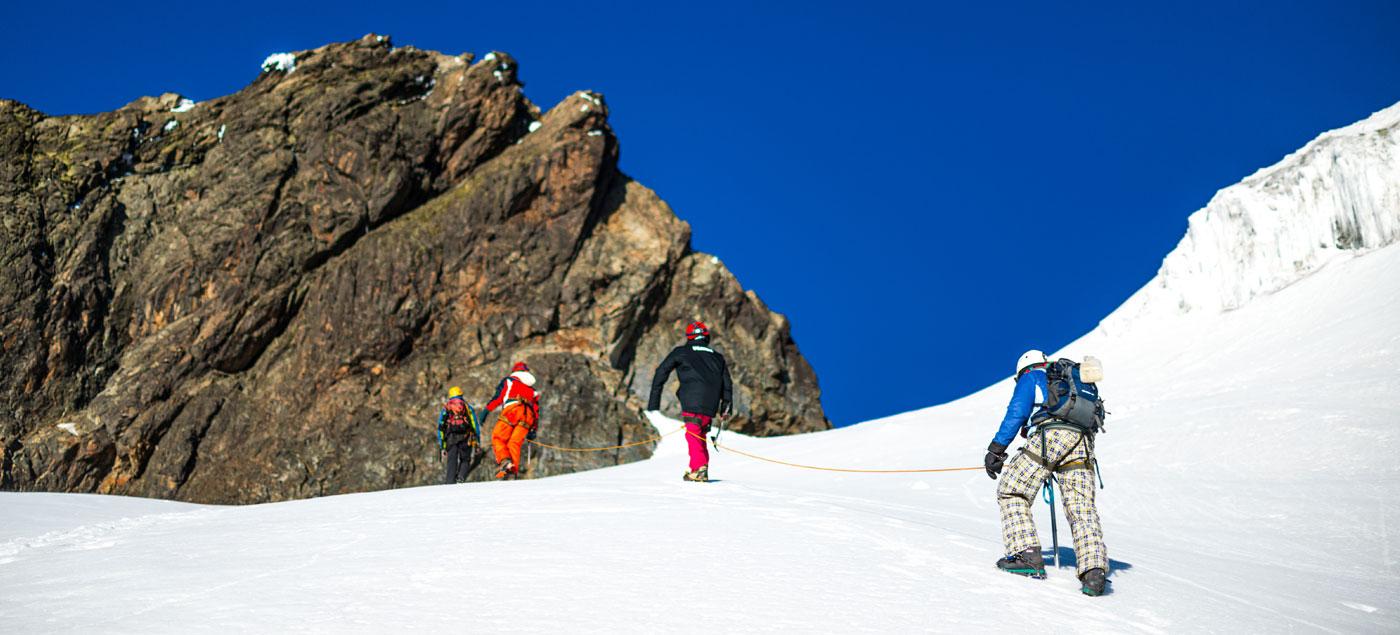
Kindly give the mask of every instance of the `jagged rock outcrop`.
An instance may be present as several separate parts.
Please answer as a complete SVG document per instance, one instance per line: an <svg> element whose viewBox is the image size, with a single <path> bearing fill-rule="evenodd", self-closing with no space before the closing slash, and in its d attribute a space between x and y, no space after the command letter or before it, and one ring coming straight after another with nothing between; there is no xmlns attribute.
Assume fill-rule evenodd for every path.
<svg viewBox="0 0 1400 635"><path fill-rule="evenodd" d="M0 101L0 356L8 372L1 378L0 447L4 489L104 492L211 502L256 502L432 483L439 470L430 439L445 386L461 385L479 404L515 359L527 359L541 378L545 421L540 440L568 446L607 445L652 434L641 412L652 369L690 319L705 319L733 365L738 389L734 427L759 435L828 428L813 371L797 351L784 318L770 311L713 257L689 251L689 230L654 193L617 171L618 148L601 95L580 91L544 114L523 96L513 58L497 52L480 59L394 47L382 36L296 53L295 65L272 65L240 93L194 105L176 95L142 99L109 114L49 117L12 101ZM649 446L601 454L542 453L533 469L539 476L645 458Z"/></svg>

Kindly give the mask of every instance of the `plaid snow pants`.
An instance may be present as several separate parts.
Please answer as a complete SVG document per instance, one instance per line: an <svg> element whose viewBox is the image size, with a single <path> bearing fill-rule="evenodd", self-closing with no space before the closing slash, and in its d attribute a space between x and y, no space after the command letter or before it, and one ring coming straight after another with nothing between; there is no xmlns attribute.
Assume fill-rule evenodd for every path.
<svg viewBox="0 0 1400 635"><path fill-rule="evenodd" d="M1087 463L1090 456L1089 443L1079 431L1068 429L1048 429L1032 435L1008 464L998 483L997 494L1001 516L1006 554L1014 554L1027 549L1041 547L1030 507L1036 500L1045 481L1052 473L1034 457L1042 455L1042 434L1044 438L1044 456L1051 465L1066 466L1082 460L1086 463L1057 472L1058 491L1073 538L1078 575L1097 567L1109 572L1108 559L1095 502L1095 475Z"/></svg>

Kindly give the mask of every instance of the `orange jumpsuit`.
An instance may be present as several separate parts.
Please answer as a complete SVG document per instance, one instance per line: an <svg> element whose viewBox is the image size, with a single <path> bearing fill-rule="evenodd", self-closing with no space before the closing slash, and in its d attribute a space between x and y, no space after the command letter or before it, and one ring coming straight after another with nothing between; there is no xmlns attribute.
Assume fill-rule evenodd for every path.
<svg viewBox="0 0 1400 635"><path fill-rule="evenodd" d="M492 431L492 449L498 465L509 459L510 468L503 467L500 477L514 476L518 473L521 463L521 450L526 437L538 426L538 394L533 388L534 378L526 371L516 371L503 380L496 396L485 408L489 411L504 406Z"/></svg>

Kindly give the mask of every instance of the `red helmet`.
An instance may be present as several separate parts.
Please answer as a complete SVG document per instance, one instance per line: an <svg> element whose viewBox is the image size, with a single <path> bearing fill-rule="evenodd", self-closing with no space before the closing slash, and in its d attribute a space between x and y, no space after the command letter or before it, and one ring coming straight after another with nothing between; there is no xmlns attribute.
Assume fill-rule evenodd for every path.
<svg viewBox="0 0 1400 635"><path fill-rule="evenodd" d="M529 372L528 366L523 362L516 362L512 368L511 372L525 371Z"/></svg>
<svg viewBox="0 0 1400 635"><path fill-rule="evenodd" d="M701 339L710 337L708 329L704 323L700 321L695 321L688 325L685 330L687 340Z"/></svg>

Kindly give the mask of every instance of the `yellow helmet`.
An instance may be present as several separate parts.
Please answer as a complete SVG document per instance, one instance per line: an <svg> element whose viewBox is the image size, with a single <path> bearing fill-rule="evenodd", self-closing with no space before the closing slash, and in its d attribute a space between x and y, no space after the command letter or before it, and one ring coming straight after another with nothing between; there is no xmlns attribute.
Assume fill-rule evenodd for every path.
<svg viewBox="0 0 1400 635"><path fill-rule="evenodd" d="M449 398L460 397L463 393L460 387L456 386L451 386L453 387L449 388L448 395Z"/></svg>

